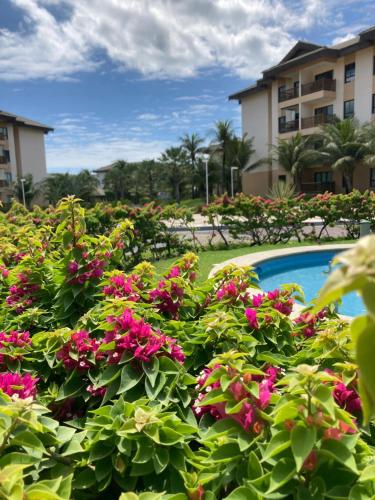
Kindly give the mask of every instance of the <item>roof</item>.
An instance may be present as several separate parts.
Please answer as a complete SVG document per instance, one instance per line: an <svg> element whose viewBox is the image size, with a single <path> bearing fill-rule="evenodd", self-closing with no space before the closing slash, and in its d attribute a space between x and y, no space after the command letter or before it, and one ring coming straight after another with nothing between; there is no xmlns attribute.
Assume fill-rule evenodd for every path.
<svg viewBox="0 0 375 500"><path fill-rule="evenodd" d="M104 172L104 173L112 169L114 164L115 163L111 163L111 164L101 167L98 168L93 170L94 173L100 173Z"/></svg>
<svg viewBox="0 0 375 500"><path fill-rule="evenodd" d="M256 83L249 86L229 96L229 100L241 100L241 98L254 94L266 89L268 86L267 82L263 80L260 80L256 82Z"/></svg>
<svg viewBox="0 0 375 500"><path fill-rule="evenodd" d="M323 46L312 43L303 41L298 41L286 55L280 62L279 64L288 61L297 57L313 51L317 49L322 48L322 47Z"/></svg>
<svg viewBox="0 0 375 500"><path fill-rule="evenodd" d="M229 96L230 101L234 99L240 102L243 97L262 91L270 86L271 81L284 71L304 63L312 62L323 57L337 59L337 58L369 46L373 44L375 40L375 25L359 33L358 36L352 39L331 47L319 45L301 40L296 43L292 48L278 64L263 71L263 77L254 84L244 89Z"/></svg>
<svg viewBox="0 0 375 500"><path fill-rule="evenodd" d="M7 122L11 122L15 123L19 125L35 128L42 129L46 133L54 130L53 128L45 124L32 120L28 118L17 115L1 110L0 111L0 119Z"/></svg>

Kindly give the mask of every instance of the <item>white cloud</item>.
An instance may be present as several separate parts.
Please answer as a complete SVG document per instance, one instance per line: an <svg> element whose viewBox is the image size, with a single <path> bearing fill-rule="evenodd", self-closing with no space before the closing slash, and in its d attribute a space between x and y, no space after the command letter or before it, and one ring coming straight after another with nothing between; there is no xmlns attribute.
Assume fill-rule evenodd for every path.
<svg viewBox="0 0 375 500"><path fill-rule="evenodd" d="M144 113L138 116L138 117L140 120L151 121L157 120L158 116L156 114L150 113Z"/></svg>
<svg viewBox="0 0 375 500"><path fill-rule="evenodd" d="M254 78L259 76L261 70L279 60L295 41L295 31L310 27L323 19L328 7L324 0L303 0L297 3L286 0L78 0L10 0L16 7L23 9L25 20L20 31L0 30L0 79L19 80L34 78L58 79L71 78L79 71L93 71L101 65L104 53L119 70L133 69L148 78L183 78L195 76L208 68L223 67L243 78ZM65 8L63 19L59 21L55 10Z"/></svg>

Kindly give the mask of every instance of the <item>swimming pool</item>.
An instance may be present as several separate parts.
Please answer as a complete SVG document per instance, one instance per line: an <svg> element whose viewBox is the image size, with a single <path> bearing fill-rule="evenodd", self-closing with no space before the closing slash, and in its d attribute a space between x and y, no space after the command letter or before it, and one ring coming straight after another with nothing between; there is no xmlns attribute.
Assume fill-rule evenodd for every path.
<svg viewBox="0 0 375 500"><path fill-rule="evenodd" d="M306 303L308 303L317 296L319 291L323 286L330 271L330 264L335 255L341 250L330 250L308 251L301 253L297 253L290 255L271 258L260 262L256 264L256 271L259 277L261 288L266 291L280 287L280 285L290 283L297 283L303 288L305 295ZM344 298L342 303L339 307L339 312L344 315L352 316L356 316L365 312L365 307L360 297L356 293L351 293Z"/></svg>

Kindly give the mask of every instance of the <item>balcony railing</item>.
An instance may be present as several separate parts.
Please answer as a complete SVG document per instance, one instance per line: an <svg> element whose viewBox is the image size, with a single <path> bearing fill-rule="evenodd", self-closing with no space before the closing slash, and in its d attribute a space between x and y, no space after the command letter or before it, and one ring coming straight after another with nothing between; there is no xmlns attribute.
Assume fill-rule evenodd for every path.
<svg viewBox="0 0 375 500"><path fill-rule="evenodd" d="M8 163L8 160L6 156L0 156L0 164L4 164Z"/></svg>
<svg viewBox="0 0 375 500"><path fill-rule="evenodd" d="M334 115L322 114L318 114L310 117L305 117L301 119L301 128L303 129L320 126L328 123L332 123L335 119Z"/></svg>
<svg viewBox="0 0 375 500"><path fill-rule="evenodd" d="M302 96L310 94L316 92L324 90L336 92L336 80L332 79L323 78L307 83L301 85L301 94Z"/></svg>
<svg viewBox="0 0 375 500"><path fill-rule="evenodd" d="M279 91L279 102L281 102L298 97L299 97L299 88L297 87L293 87L288 89L282 90Z"/></svg>
<svg viewBox="0 0 375 500"><path fill-rule="evenodd" d="M280 120L279 123L279 133L285 133L298 130L299 128L299 120L297 119L298 120L286 121Z"/></svg>
<svg viewBox="0 0 375 500"><path fill-rule="evenodd" d="M318 183L320 182L302 183L301 186L301 191L307 194L321 194L328 191L328 192L335 193L335 182L331 181L332 182L324 182Z"/></svg>
<svg viewBox="0 0 375 500"><path fill-rule="evenodd" d="M7 134L3 133L0 132L0 141L4 141L8 140L8 138Z"/></svg>

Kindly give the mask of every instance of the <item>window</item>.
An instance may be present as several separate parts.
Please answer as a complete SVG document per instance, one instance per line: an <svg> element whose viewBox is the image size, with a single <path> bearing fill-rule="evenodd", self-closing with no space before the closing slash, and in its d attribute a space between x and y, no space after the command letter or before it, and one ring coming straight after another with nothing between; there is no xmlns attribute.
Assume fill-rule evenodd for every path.
<svg viewBox="0 0 375 500"><path fill-rule="evenodd" d="M373 75L375 75L375 55L373 58Z"/></svg>
<svg viewBox="0 0 375 500"><path fill-rule="evenodd" d="M355 63L350 63L345 66L345 83L348 83L354 81L355 77Z"/></svg>
<svg viewBox="0 0 375 500"><path fill-rule="evenodd" d="M329 105L327 106L322 107L318 108L315 108L314 112L315 116L318 115L328 115L332 116L333 114L333 105Z"/></svg>
<svg viewBox="0 0 375 500"><path fill-rule="evenodd" d="M315 172L314 175L314 179L315 183L321 184L325 184L333 182L332 181L332 172L330 171L325 171L323 172Z"/></svg>
<svg viewBox="0 0 375 500"><path fill-rule="evenodd" d="M372 94L372 112L374 115L375 111L375 94Z"/></svg>
<svg viewBox="0 0 375 500"><path fill-rule="evenodd" d="M370 187L375 187L375 168L371 168L370 171Z"/></svg>
<svg viewBox="0 0 375 500"><path fill-rule="evenodd" d="M280 97L282 98L286 89L286 85L283 85L278 87L278 95L280 99Z"/></svg>
<svg viewBox="0 0 375 500"><path fill-rule="evenodd" d="M278 178L279 183L284 183L285 185L286 181L286 175L279 175Z"/></svg>
<svg viewBox="0 0 375 500"><path fill-rule="evenodd" d="M354 115L354 100L349 100L344 102L344 119L348 118L352 118Z"/></svg>
<svg viewBox="0 0 375 500"><path fill-rule="evenodd" d="M332 80L333 78L333 70L331 70L329 71L315 75L315 81L323 79L327 79Z"/></svg>
<svg viewBox="0 0 375 500"><path fill-rule="evenodd" d="M12 176L11 172L5 172L5 181L9 184L13 183L12 182Z"/></svg>
<svg viewBox="0 0 375 500"><path fill-rule="evenodd" d="M5 127L0 127L0 140L3 140L8 138L7 128Z"/></svg>

